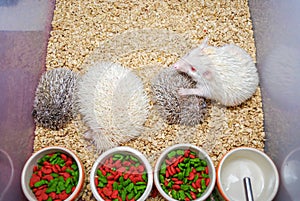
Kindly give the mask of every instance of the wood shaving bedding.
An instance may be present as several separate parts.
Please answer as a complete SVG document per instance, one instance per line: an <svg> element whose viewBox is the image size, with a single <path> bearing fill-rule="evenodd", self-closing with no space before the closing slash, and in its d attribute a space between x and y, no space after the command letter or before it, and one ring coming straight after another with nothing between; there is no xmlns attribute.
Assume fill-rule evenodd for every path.
<svg viewBox="0 0 300 201"><path fill-rule="evenodd" d="M209 36L209 44L219 46L229 43L235 43L248 51L255 61L255 47L253 33L248 4L246 0L238 0L232 1L222 0L218 1L174 0L159 1L151 0L122 0L87 0L83 1L73 0L57 0L52 25L47 52L46 64L47 70L60 67L67 67L83 74L90 64L98 60L108 60L119 63L129 68L139 75L144 83L146 91L151 100L152 95L150 84L152 79L162 68L166 68L176 61L187 51L193 47L197 46L205 36ZM246 146L263 150L265 137L263 125L263 114L260 88L259 87L253 97L239 106L226 108L214 102L208 102L208 116L204 123L192 127L166 124L154 108L154 102L150 101L150 113L145 125L145 131L136 139L123 144L137 149L146 155L153 166L157 158L163 149L176 143L191 143L206 149L216 165L225 153L235 147ZM94 161L98 156L95 152L95 147L84 139L83 135L87 128L83 123L79 115L65 128L58 131L52 131L36 126L34 144L34 151L53 145L63 146L74 150L82 160L88 175ZM88 178L86 177L86 184L81 200L95 200L91 194ZM161 196L147 200L164 200Z"/></svg>

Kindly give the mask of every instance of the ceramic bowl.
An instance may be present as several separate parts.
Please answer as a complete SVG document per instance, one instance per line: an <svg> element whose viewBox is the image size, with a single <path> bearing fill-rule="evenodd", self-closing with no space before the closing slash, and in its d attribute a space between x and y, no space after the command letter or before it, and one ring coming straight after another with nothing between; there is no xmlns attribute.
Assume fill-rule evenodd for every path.
<svg viewBox="0 0 300 201"><path fill-rule="evenodd" d="M95 198L99 201L106 201L105 196L118 197L122 198L122 194L123 190L125 193L123 196L130 196L128 197L140 195L135 200L141 201L145 200L149 196L152 189L153 183L153 177L152 168L150 164L144 155L139 151L133 148L125 146L118 147L112 148L103 153L97 158L92 167L90 175L90 184L92 192ZM146 187L141 190L137 191L138 182L146 183L141 186ZM99 178L105 178L106 182L101 182ZM117 194L112 195L112 191L116 192L117 189ZM109 175L113 175L113 178L109 178ZM112 187L115 182L117 186ZM130 180L130 183L126 182L126 180ZM110 193L107 193L107 189L109 189ZM129 185L133 185L130 188ZM99 171L101 173L99 176ZM142 169L139 167L143 167Z"/></svg>
<svg viewBox="0 0 300 201"><path fill-rule="evenodd" d="M80 196L82 192L84 185L85 175L84 171L84 167L82 163L75 153L67 148L55 146L50 146L52 147L47 147L40 150L33 154L32 155L26 162L23 168L21 176L21 184L23 192L27 199L31 201L36 200L37 200L36 197L32 191L29 184L30 183L30 179L33 173L33 169L37 164L38 160L48 154L53 154L59 152L64 154L67 156L73 158L76 163L78 167L79 176L78 177L78 182L75 189L74 190L65 201L77 200Z"/></svg>
<svg viewBox="0 0 300 201"><path fill-rule="evenodd" d="M171 191L167 190L166 192L161 185L165 185L166 184L162 184L162 180L160 179L161 175L161 170L164 169L164 164L166 164L166 168L168 173L168 168L169 166L171 171L171 166L176 167L176 162L172 162L169 164L165 163L167 162L165 161L170 159L170 154L174 153L174 150L178 155L175 157L178 158L183 157L182 153L179 153L178 150L183 150L180 152L187 150L189 150L195 152L196 156L195 157L200 159L206 161L208 169L209 180L210 180L207 186L205 191L203 192L201 196L192 200L201 201L205 200L209 197L213 190L215 186L216 178L216 174L214 165L211 159L205 150L191 144L177 144L167 148L162 152L157 161L155 166L154 173L154 181L155 185L159 192L166 200L171 201L175 201L180 199L174 196L173 198ZM179 171L185 174L184 171L186 172L187 167L184 167ZM166 179L169 183L171 181L170 180L166 173L165 175L164 173L165 177L164 182ZM184 177L183 179L179 177L179 180L185 181ZM179 174L178 168L176 174L173 173L173 175ZM189 186L193 186L195 184L188 184ZM198 191L201 187L199 189L197 186L196 191ZM185 191L185 192L189 191L190 194L190 190ZM194 182L189 182L192 183L196 183ZM177 167L179 167L178 164ZM200 175L200 170L199 173Z"/></svg>
<svg viewBox="0 0 300 201"><path fill-rule="evenodd" d="M273 200L273 199L277 193L279 185L279 175L276 167L272 160L263 152L253 148L241 147L232 150L225 154L218 165L217 170L217 184L218 190L222 197L226 200L246 200L246 194L244 189L244 185L243 181L245 177L250 178L252 189L253 199L256 201L260 201Z"/></svg>

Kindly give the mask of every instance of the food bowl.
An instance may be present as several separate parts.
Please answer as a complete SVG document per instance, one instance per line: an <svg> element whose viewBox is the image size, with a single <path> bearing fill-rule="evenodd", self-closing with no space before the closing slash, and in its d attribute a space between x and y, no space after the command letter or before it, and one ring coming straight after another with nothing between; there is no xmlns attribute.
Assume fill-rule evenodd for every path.
<svg viewBox="0 0 300 201"><path fill-rule="evenodd" d="M187 198L190 200L202 201L207 199L210 195L215 187L216 177L215 168L213 163L211 159L207 153L202 149L196 146L189 144L177 144L172 146L165 149L159 157L156 163L154 171L154 182L156 187L161 195L168 201L187 200Z"/></svg>
<svg viewBox="0 0 300 201"><path fill-rule="evenodd" d="M99 201L112 200L120 198L123 200L126 198L130 200L134 197L134 200L142 201L146 199L149 195L152 189L153 183L153 175L151 165L143 154L137 150L130 147L124 146L120 146L108 150L101 154L96 160L91 170L90 177L90 184L92 192L95 198Z"/></svg>
<svg viewBox="0 0 300 201"><path fill-rule="evenodd" d="M23 168L21 178L21 184L23 192L27 199L31 201L34 200L38 200L36 196L41 197L40 200L46 200L51 196L55 198L61 198L66 201L77 200L80 196L82 192L84 184L85 173L84 172L84 168L79 158L70 150L62 147L53 146L51 147L43 148L32 155L26 162Z"/></svg>
<svg viewBox="0 0 300 201"><path fill-rule="evenodd" d="M217 168L217 184L218 190L222 197L226 200L246 200L246 195L244 189L243 179L246 177L250 178L251 182L253 198L256 201L260 201L273 200L278 190L279 184L279 177L277 169L272 160L263 152L253 148L241 147L242 148L237 148L230 151L222 158Z"/></svg>

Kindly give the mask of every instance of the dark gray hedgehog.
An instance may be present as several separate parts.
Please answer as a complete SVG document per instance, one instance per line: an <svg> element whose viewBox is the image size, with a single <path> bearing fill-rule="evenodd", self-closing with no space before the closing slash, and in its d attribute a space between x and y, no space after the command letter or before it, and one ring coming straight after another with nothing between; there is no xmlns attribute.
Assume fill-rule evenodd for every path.
<svg viewBox="0 0 300 201"><path fill-rule="evenodd" d="M170 124L178 124L192 126L203 122L207 112L206 103L205 99L201 97L193 95L194 96L180 96L177 91L181 88L191 88L197 84L189 78L186 74L179 73L172 68L166 68L161 71L154 79L152 82L152 89L154 96L155 105L157 110L164 119Z"/></svg>
<svg viewBox="0 0 300 201"><path fill-rule="evenodd" d="M37 126L41 126L45 128L49 128L55 130L62 128L71 120L72 120L76 113L76 100L75 93L77 82L79 75L67 68L58 68L51 70L47 71L42 75L40 79L36 90L32 114L35 122Z"/></svg>

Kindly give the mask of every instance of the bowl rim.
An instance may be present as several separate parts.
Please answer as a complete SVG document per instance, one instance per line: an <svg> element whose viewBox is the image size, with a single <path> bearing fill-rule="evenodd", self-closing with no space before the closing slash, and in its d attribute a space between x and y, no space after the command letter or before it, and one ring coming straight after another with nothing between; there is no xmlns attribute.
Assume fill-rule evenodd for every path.
<svg viewBox="0 0 300 201"><path fill-rule="evenodd" d="M138 150L134 148L127 146L120 146L112 148L111 148L107 150L101 154L99 156L95 161L91 169L90 176L89 180L90 180L91 191L96 199L96 200L100 201L104 201L97 191L96 186L94 182L95 174L100 162L107 157L112 154L117 152L126 152L126 151L133 154L139 158L144 164L146 168L148 177L147 186L144 192L140 198L137 201L147 200L146 199L149 195L152 189L153 183L153 173L152 168L147 158Z"/></svg>
<svg viewBox="0 0 300 201"><path fill-rule="evenodd" d="M65 201L77 200L76 199L80 196L78 196L82 190L84 186L85 180L85 170L83 164L79 158L75 153L75 152L67 148L60 146L48 146L41 149L34 153L28 158L24 166L23 167L21 175L21 184L22 190L24 194L28 200L32 200L33 198L32 196L26 187L28 185L26 181L26 175L28 170L30 172L29 167L31 163L36 157L44 152L51 151L51 150L56 151L61 151L66 153L72 157L75 161L76 162L78 167L79 173L78 183L74 191ZM33 200L36 200L35 196Z"/></svg>
<svg viewBox="0 0 300 201"><path fill-rule="evenodd" d="M216 172L214 164L211 158L206 151L202 148L192 144L186 143L179 143L166 148L163 151L160 155L156 162L154 170L154 182L157 189L162 196L169 201L179 201L175 199L174 199L168 195L162 190L158 176L159 169L160 164L162 161L170 151L175 150L181 148L191 148L200 152L210 165L212 167L210 173L210 184L209 188L207 188L204 194L200 197L195 200L196 201L203 201L207 199L211 194L213 191L215 187L216 179Z"/></svg>
<svg viewBox="0 0 300 201"><path fill-rule="evenodd" d="M275 195L276 196L279 186L279 174L276 166L272 160L266 153L255 148L250 147L246 147L242 146L244 147L238 147L231 150L225 153L217 166L216 175L217 180L216 180L218 192L222 197L224 200L229 201L231 201L230 200L223 189L221 184L220 177L221 168L225 160L226 159L234 153L240 151L252 151L262 156L269 163L274 171L275 177L275 183L272 194L271 195L270 200L274 199Z"/></svg>

